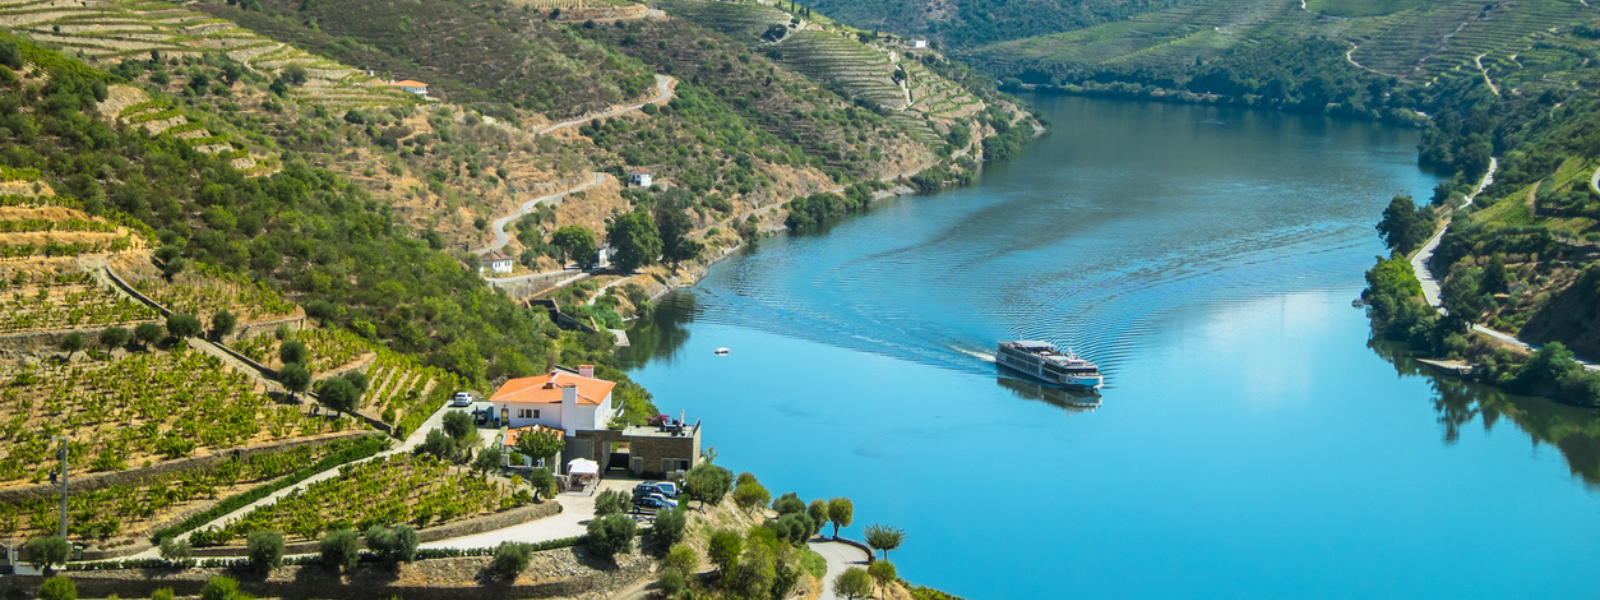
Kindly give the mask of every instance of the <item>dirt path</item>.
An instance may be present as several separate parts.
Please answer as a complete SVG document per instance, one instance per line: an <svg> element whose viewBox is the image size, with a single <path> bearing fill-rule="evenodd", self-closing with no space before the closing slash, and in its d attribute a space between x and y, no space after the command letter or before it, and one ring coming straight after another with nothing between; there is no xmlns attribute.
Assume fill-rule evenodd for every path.
<svg viewBox="0 0 1600 600"><path fill-rule="evenodd" d="M523 203L519 211L511 215L494 220L492 226L495 236L494 244L475 251L480 254L501 249L509 243L509 236L504 229L511 222L528 214L539 204L559 200L569 194L585 190L604 181L605 177L604 173L593 173L594 180L555 194L540 197Z"/></svg>
<svg viewBox="0 0 1600 600"><path fill-rule="evenodd" d="M670 101L673 96L673 88L676 80L669 76L656 74L658 96L642 103L617 109L596 115L589 115L553 124L535 132L538 135L544 135L559 129L578 125L596 119L611 117L634 111L641 110L646 104L660 104Z"/></svg>
<svg viewBox="0 0 1600 600"><path fill-rule="evenodd" d="M1497 96L1501 95L1499 88L1493 82L1484 66L1482 65L1481 60L1487 53L1477 55L1474 59L1474 63L1482 75L1491 92Z"/></svg>

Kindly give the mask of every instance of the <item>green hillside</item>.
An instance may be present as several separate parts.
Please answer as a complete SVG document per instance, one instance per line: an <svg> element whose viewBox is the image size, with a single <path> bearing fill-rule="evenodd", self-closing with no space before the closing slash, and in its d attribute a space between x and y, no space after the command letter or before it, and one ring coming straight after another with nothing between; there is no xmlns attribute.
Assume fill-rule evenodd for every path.
<svg viewBox="0 0 1600 600"><path fill-rule="evenodd" d="M993 0L958 0L951 2L937 2L930 0L812 0L801 4L833 16L843 22L864 29L878 29L899 34L929 37L952 49L962 49L1002 41L1050 34L1121 20L1138 14L1192 3L1197 0L1027 0L1015 1Z"/></svg>
<svg viewBox="0 0 1600 600"><path fill-rule="evenodd" d="M423 79L447 99L505 118L512 118L511 106L556 117L572 117L638 97L654 84L654 78L637 64L619 60L611 50L591 44L527 6L518 6L502 0L409 2L396 0L269 0L256 4L204 2L195 6L266 36L393 79Z"/></svg>

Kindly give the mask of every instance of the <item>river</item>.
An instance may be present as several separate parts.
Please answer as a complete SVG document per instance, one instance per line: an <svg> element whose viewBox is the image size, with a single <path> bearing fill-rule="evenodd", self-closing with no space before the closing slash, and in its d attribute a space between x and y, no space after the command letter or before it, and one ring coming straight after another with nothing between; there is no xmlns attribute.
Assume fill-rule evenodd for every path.
<svg viewBox="0 0 1600 600"><path fill-rule="evenodd" d="M774 236L717 265L701 284L663 298L655 318L634 328L630 375L651 390L663 411L702 421L719 465L754 473L776 494L795 490L803 498L847 496L855 503L854 538L871 522L906 529L906 543L890 554L903 578L969 598L1592 598L1592 567L1600 562L1600 418L1583 411L1427 376L1410 361L1370 342L1363 312L1351 305L1363 286L1362 273L1383 250L1372 227L1392 195L1429 196L1437 178L1416 168L1417 132L1325 118L1206 107L1036 96L1054 126L1017 161L990 166L972 188L894 200L822 232ZM998 373L991 361L997 339L1046 339L1100 362L1108 382L1098 405Z"/></svg>

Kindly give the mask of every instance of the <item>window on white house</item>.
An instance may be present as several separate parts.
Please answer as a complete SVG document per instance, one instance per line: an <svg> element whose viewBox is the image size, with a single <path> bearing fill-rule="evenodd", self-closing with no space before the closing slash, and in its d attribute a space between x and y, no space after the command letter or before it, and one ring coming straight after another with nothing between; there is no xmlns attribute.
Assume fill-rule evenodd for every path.
<svg viewBox="0 0 1600 600"><path fill-rule="evenodd" d="M518 418L533 418L533 411L529 409L518 409Z"/></svg>
<svg viewBox="0 0 1600 600"><path fill-rule="evenodd" d="M532 411L532 418L536 419L540 418L540 410L536 409L535 409L533 410Z"/></svg>

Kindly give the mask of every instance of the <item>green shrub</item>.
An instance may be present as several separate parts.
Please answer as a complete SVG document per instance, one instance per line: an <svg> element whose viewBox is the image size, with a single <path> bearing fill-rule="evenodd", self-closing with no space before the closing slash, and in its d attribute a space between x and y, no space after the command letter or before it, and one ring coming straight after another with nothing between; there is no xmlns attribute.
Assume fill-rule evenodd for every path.
<svg viewBox="0 0 1600 600"><path fill-rule="evenodd" d="M683 507L658 512L650 533L651 542L658 551L665 552L669 549L683 540L687 524L687 518Z"/></svg>
<svg viewBox="0 0 1600 600"><path fill-rule="evenodd" d="M688 545L680 543L672 547L662 561L663 567L678 570L682 573L689 574L697 572L699 565L698 554Z"/></svg>
<svg viewBox="0 0 1600 600"><path fill-rule="evenodd" d="M508 579L513 579L528 567L531 562L532 546L527 544L512 542L502 542L495 550L494 556L490 568L494 572Z"/></svg>
<svg viewBox="0 0 1600 600"><path fill-rule="evenodd" d="M239 591L237 581L229 577L223 576L210 578L203 586L199 596L200 600L238 600L243 594Z"/></svg>
<svg viewBox="0 0 1600 600"><path fill-rule="evenodd" d="M597 496L594 505L596 517L620 514L626 512L631 503L631 497L627 492L619 490L604 490Z"/></svg>
<svg viewBox="0 0 1600 600"><path fill-rule="evenodd" d="M859 567L851 567L836 577L833 583L833 590L836 595L851 599L863 598L871 594L872 588L872 579L866 570Z"/></svg>
<svg viewBox="0 0 1600 600"><path fill-rule="evenodd" d="M258 530L250 533L247 538L247 553L249 566L258 573L267 574L281 566L285 547L284 538L280 532L265 530Z"/></svg>
<svg viewBox="0 0 1600 600"><path fill-rule="evenodd" d="M324 564L337 570L342 569L347 570L352 568L356 565L359 558L359 544L356 532L352 529L345 528L332 531L325 535L319 542L321 560Z"/></svg>
<svg viewBox="0 0 1600 600"><path fill-rule="evenodd" d="M636 535L636 527L632 519L620 514L610 514L592 519L587 526L587 539L586 546L591 552L608 558L620 553L626 553L631 551L633 541Z"/></svg>
<svg viewBox="0 0 1600 600"><path fill-rule="evenodd" d="M159 540L159 552L162 558L169 560L183 560L191 558L193 553L191 543L187 540L175 540L168 538Z"/></svg>
<svg viewBox="0 0 1600 600"><path fill-rule="evenodd" d="M61 576L56 576L48 579L41 585L38 594L39 600L76 600L77 596L75 584L71 579Z"/></svg>
<svg viewBox="0 0 1600 600"><path fill-rule="evenodd" d="M408 525L401 525L391 528L380 525L373 525L367 530L366 539L367 546L384 561L391 566L401 562L410 562L416 558L419 542L419 535L416 529Z"/></svg>
<svg viewBox="0 0 1600 600"><path fill-rule="evenodd" d="M687 581L684 574L676 569L668 568L662 570L657 580L658 587L665 596L671 598L677 597L687 589Z"/></svg>

